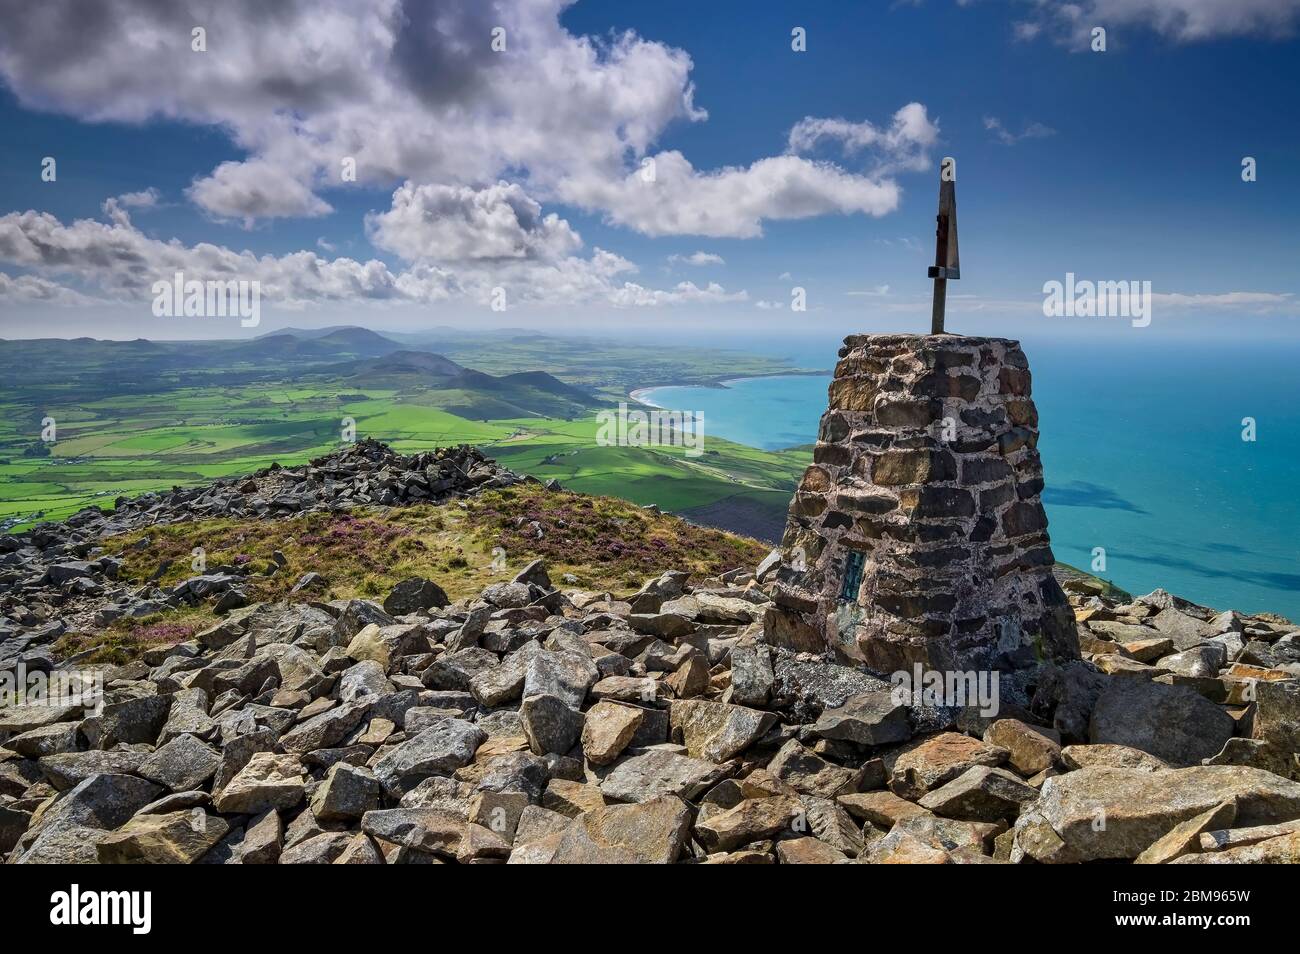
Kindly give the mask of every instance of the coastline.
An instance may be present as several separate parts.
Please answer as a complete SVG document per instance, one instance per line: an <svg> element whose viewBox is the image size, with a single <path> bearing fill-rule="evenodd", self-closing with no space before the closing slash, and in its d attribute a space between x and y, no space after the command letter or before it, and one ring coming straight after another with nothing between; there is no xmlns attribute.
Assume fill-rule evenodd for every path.
<svg viewBox="0 0 1300 954"><path fill-rule="evenodd" d="M634 388L628 392L628 399L649 407L662 409L662 406L644 398L647 393L663 388L672 387L698 387L718 389L726 389L732 384L745 381L777 377L800 377L833 376L833 369L798 369L787 371L777 371L739 376L719 377L703 383L664 383Z"/></svg>

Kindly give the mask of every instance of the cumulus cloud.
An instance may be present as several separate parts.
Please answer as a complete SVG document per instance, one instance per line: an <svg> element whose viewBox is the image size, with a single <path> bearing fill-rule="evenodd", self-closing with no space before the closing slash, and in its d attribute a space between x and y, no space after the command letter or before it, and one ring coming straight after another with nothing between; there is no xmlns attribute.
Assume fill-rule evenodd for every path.
<svg viewBox="0 0 1300 954"><path fill-rule="evenodd" d="M146 209L155 208L161 200L161 192L153 186L141 191L125 193L113 198L118 205L125 208Z"/></svg>
<svg viewBox="0 0 1300 954"><path fill-rule="evenodd" d="M1200 42L1225 37L1252 37L1279 39L1293 37L1300 22L1300 0L1070 0L1030 0L1034 8L1030 16L1014 25L1014 34L1019 39L1030 40L1046 33L1060 41L1080 48L1085 47L1092 27L1139 27L1152 30L1163 38L1182 43Z"/></svg>
<svg viewBox="0 0 1300 954"><path fill-rule="evenodd" d="M51 214L32 210L0 216L0 263L97 287L111 300L139 300L157 282L182 272L186 279L258 281L263 299L288 307L327 302L390 302L433 303L453 299L486 304L497 287L505 289L510 302L545 305L587 303L638 306L745 301L748 294L685 282L666 290L651 289L627 280L637 266L615 253L595 247L587 257L578 256L581 239L562 218L541 214L540 206L515 185L501 184L480 191L424 189L407 184L395 191L392 209L370 218L374 239L409 263L400 271L379 260L358 261L347 257L326 258L308 250L261 256L208 243L191 245L149 237L135 227L115 199L105 204L109 222L81 218L67 225ZM48 279L6 278L6 297L55 301L61 288L70 295L77 293Z"/></svg>
<svg viewBox="0 0 1300 954"><path fill-rule="evenodd" d="M939 126L929 119L925 106L914 101L897 110L887 128L879 128L867 121L854 122L839 118L804 117L788 133L788 148L791 153L807 154L824 145L835 145L847 156L869 151L875 154L877 171L909 170L922 171L930 167L929 151L938 140Z"/></svg>
<svg viewBox="0 0 1300 954"><path fill-rule="evenodd" d="M679 151L668 151L653 156L652 177L643 170L632 171L620 179L565 182L563 189L570 202L585 208L606 209L606 220L652 236L691 234L713 237L750 238L762 236L764 221L800 219L834 213L861 213L879 217L898 208L901 191L896 181L854 175L832 164L789 155L762 159L746 167L727 167L711 172L698 172Z"/></svg>
<svg viewBox="0 0 1300 954"><path fill-rule="evenodd" d="M542 201L571 203L645 234L759 235L762 221L837 212L881 215L897 206L898 185L789 155L758 160L748 167L697 171L678 153L660 153L662 189L650 194L636 187L635 171L671 123L704 121L708 114L696 105L688 53L627 31L599 39L571 34L559 20L570 0L441 0L437 3L408 0L234 0L215 6L203 0L104 0L90 8L76 0L46 0L36 8L17 0L0 0L0 75L22 104L97 121L141 122L159 117L219 127L248 155L197 177L186 194L211 215L250 223L257 218L320 216L332 211L322 192L343 185L342 164L354 164L358 183L388 187L404 181L479 190L505 175ZM930 125L918 103L896 113L890 126L868 137L863 123L851 135L855 148L879 148L891 168L918 168ZM207 29L207 52L193 52L189 33L196 24ZM491 50L492 29L505 28L506 51ZM717 204L737 200L737 214Z"/></svg>
<svg viewBox="0 0 1300 954"><path fill-rule="evenodd" d="M248 228L259 218L302 217L319 217L334 211L331 206L312 192L301 176L295 175L287 168L265 160L253 160L242 162L227 161L220 164L210 175L196 179L186 191L187 196L196 204L216 217L242 220Z"/></svg>
<svg viewBox="0 0 1300 954"><path fill-rule="evenodd" d="M405 184L394 192L390 211L367 216L366 225L371 242L408 260L466 261L500 259L557 260L582 247L580 236L555 213L543 215L540 204L527 195L519 185L503 182L478 191L465 187Z"/></svg>
<svg viewBox="0 0 1300 954"><path fill-rule="evenodd" d="M12 304L23 303L36 303L75 306L94 304L95 300L63 285L34 275L25 275L13 276L0 272L0 301Z"/></svg>
<svg viewBox="0 0 1300 954"><path fill-rule="evenodd" d="M177 241L164 242L147 236L119 216L107 224L84 218L66 225L51 214L31 210L0 215L0 262L59 275L68 275L102 289L109 297L123 299L138 298L158 279L169 279L178 270L200 280L258 280L264 296L294 307L308 302L406 297L395 277L381 261L360 262L346 258L326 260L306 250L279 256L258 256L207 243L187 246ZM420 290L423 301L449 297L453 290L445 280L440 288L429 282Z"/></svg>
<svg viewBox="0 0 1300 954"><path fill-rule="evenodd" d="M718 254L701 251L697 251L687 256L675 254L668 256L667 261L671 264L682 264L700 267L718 265L725 265L725 260Z"/></svg>

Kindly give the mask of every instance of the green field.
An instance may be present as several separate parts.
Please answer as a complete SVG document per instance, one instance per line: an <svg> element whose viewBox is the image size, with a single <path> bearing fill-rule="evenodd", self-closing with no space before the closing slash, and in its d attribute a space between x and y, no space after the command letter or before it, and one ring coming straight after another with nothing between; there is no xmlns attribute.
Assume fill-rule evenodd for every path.
<svg viewBox="0 0 1300 954"><path fill-rule="evenodd" d="M355 438L376 437L407 453L457 443L476 444L510 468L587 493L611 495L750 533L778 528L798 474L809 461L807 451L762 451L709 436L699 457L688 456L683 449L597 446L597 412L623 398L631 385L702 379L703 367L735 367L737 358L683 351L675 376L661 354L639 371L640 348L576 347L570 340L529 338L457 343L460 368L447 372L408 368L394 372L398 358L343 350L282 361L283 368L257 368L246 351L175 344L145 348L136 343L56 342L43 352L35 342L0 342L0 371L17 384L4 392L0 405L0 519L10 529L42 519L62 519L86 505L111 506L115 498L241 474L269 465L300 463L342 446L344 420L355 421ZM781 366L751 357L743 367L755 373L775 373ZM491 364L492 377L466 368L469 353ZM39 439L44 418L54 418L57 440L48 444ZM526 374L545 367L555 376ZM205 353L210 364L194 368Z"/></svg>

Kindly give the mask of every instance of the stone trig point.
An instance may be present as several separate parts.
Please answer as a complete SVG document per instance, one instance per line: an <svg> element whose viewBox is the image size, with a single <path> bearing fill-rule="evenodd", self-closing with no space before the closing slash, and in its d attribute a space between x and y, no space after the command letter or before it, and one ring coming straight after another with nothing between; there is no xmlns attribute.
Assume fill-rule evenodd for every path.
<svg viewBox="0 0 1300 954"><path fill-rule="evenodd" d="M790 505L771 627L776 640L800 648L827 647L882 674L911 669L918 663L932 670L1027 670L1043 660L1077 659L1079 652L1073 612L1051 571L1054 563L1041 496L1044 484L1028 361L1016 340L936 334L851 335L841 348L811 465L804 474ZM942 296L947 279L961 277L956 261L955 204L951 181L941 185L936 281L935 328L943 332Z"/></svg>

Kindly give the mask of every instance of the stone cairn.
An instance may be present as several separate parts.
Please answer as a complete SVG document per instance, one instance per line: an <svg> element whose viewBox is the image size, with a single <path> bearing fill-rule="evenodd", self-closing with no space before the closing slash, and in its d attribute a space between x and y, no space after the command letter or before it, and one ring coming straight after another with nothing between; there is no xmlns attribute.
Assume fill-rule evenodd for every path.
<svg viewBox="0 0 1300 954"><path fill-rule="evenodd" d="M813 458L792 501L782 548L777 621L792 644L825 646L878 672L909 671L918 663L933 670L1031 671L1038 661L1078 659L1079 653L1071 607L1052 573L1054 562L1040 495L1044 485L1028 363L1017 341L993 338L894 334L849 336L841 350Z"/></svg>

